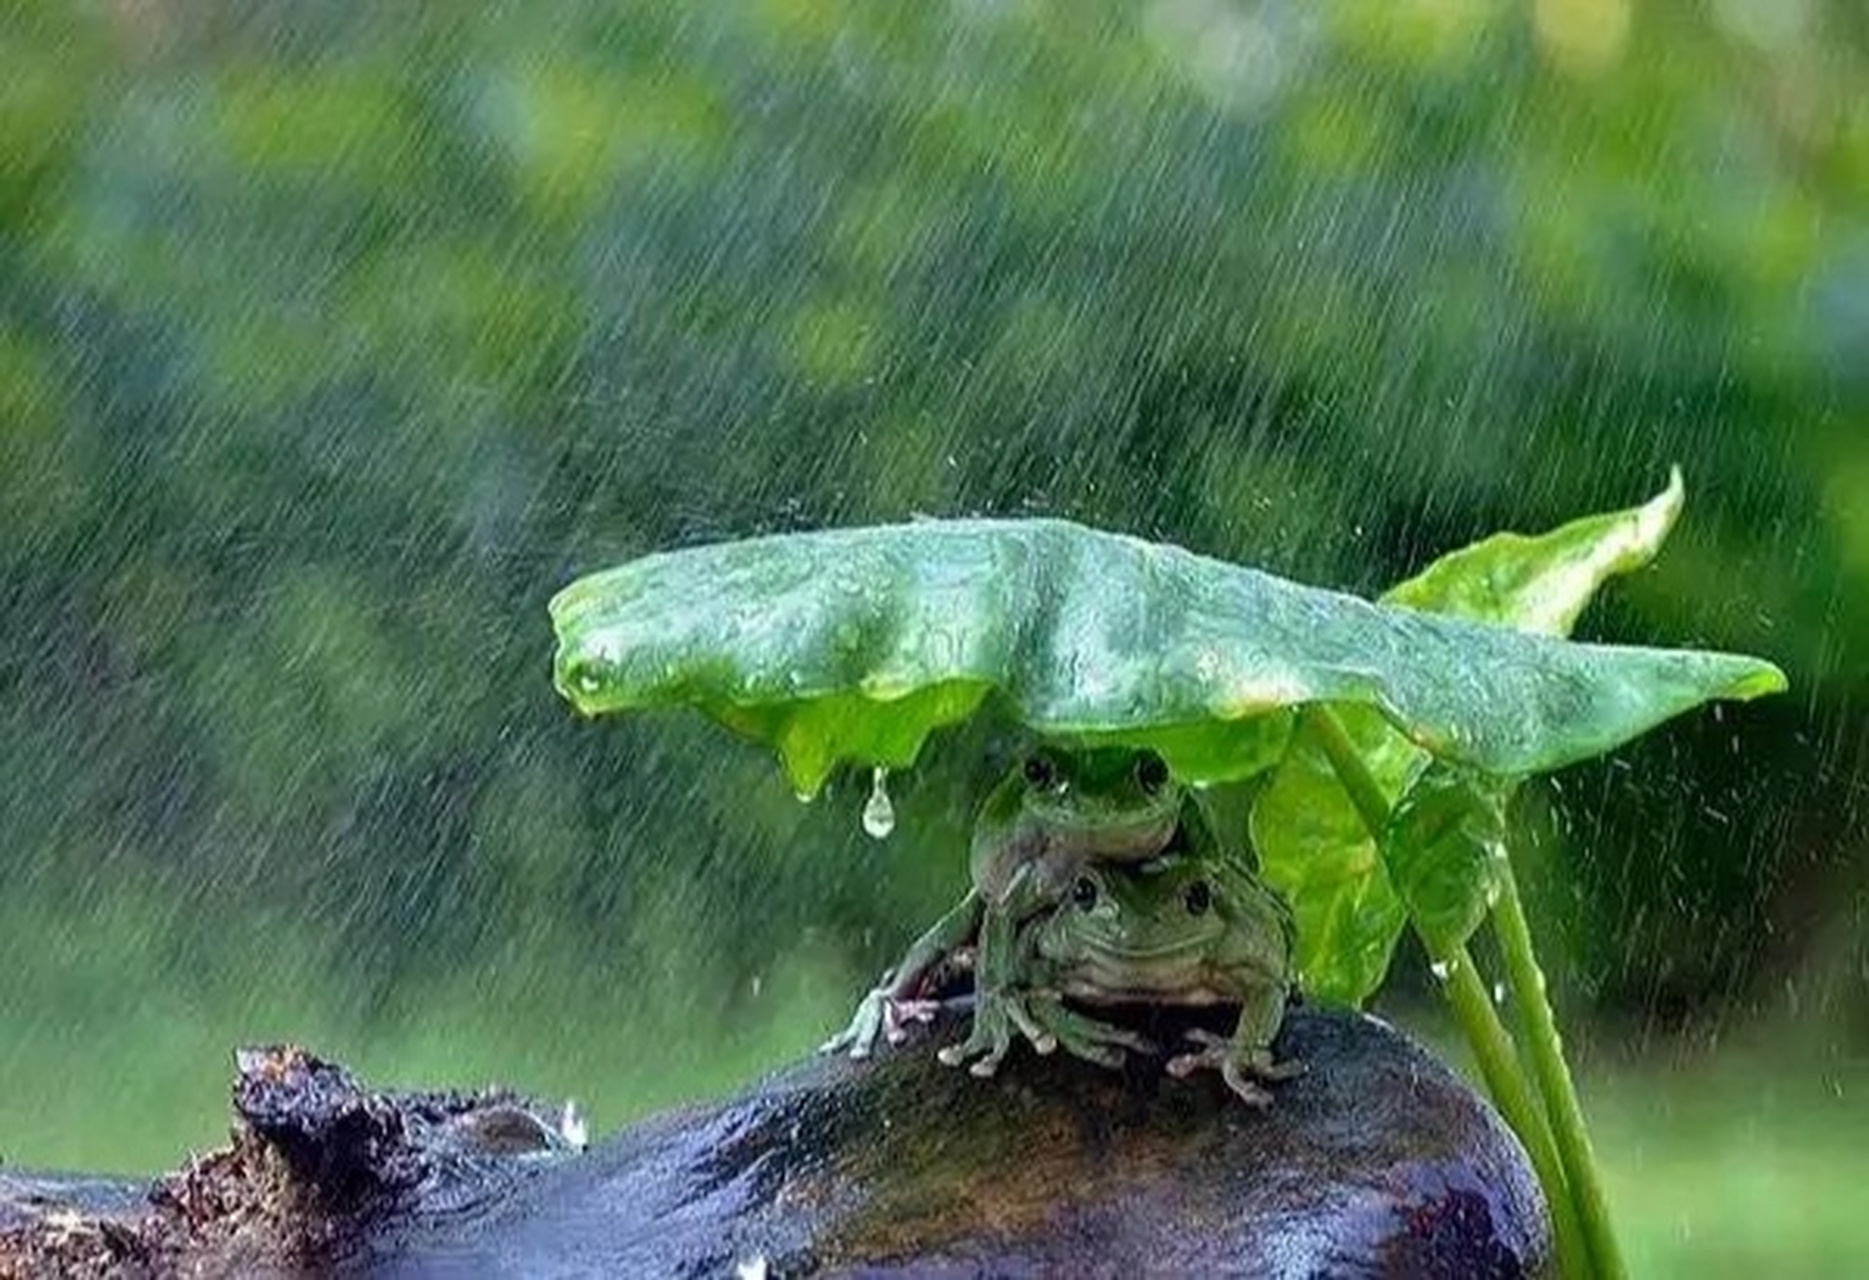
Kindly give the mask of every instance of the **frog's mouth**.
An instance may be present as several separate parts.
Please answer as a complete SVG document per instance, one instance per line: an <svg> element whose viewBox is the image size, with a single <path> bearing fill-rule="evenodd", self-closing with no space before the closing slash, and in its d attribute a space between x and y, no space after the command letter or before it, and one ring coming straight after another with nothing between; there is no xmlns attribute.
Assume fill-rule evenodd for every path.
<svg viewBox="0 0 1869 1280"><path fill-rule="evenodd" d="M1082 986L1078 994L1097 993L1101 999L1160 998L1163 994L1204 990L1212 976L1212 968L1196 942L1182 938L1158 945L1123 945L1101 939L1084 957L1075 976L1066 980L1065 995L1073 994L1072 987ZM1208 1003L1212 996L1185 1001L1189 1003Z"/></svg>
<svg viewBox="0 0 1869 1280"><path fill-rule="evenodd" d="M1186 840L1178 814L1169 814L1116 823L1091 833L1074 835L1073 839L1083 853L1094 858L1117 858L1126 861L1139 861L1186 848Z"/></svg>
<svg viewBox="0 0 1869 1280"><path fill-rule="evenodd" d="M1151 963L1181 959L1193 949L1185 937L1172 942L1154 946L1116 945L1100 941L1096 947L1098 955L1115 964Z"/></svg>

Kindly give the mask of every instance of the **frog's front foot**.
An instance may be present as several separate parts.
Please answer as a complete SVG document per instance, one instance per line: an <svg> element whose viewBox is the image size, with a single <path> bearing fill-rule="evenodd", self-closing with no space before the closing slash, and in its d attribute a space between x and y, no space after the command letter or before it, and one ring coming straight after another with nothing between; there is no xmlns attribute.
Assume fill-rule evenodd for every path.
<svg viewBox="0 0 1869 1280"><path fill-rule="evenodd" d="M1002 992L994 994L977 993L970 1036L962 1043L945 1047L938 1052L939 1061L948 1066L958 1066L975 1058L968 1069L980 1078L991 1076L1010 1049L1016 1032L1023 1035L1039 1054L1049 1054L1058 1047L1058 1039L1036 1017L1023 992Z"/></svg>
<svg viewBox="0 0 1869 1280"><path fill-rule="evenodd" d="M1197 1027L1187 1032L1187 1039L1203 1046L1200 1050L1175 1056L1167 1064L1167 1072L1181 1079L1201 1068L1218 1069L1229 1088L1246 1103L1258 1107L1270 1106L1272 1094L1258 1082L1274 1083L1304 1074L1304 1064L1294 1061L1276 1064L1268 1047L1239 1044L1232 1039Z"/></svg>
<svg viewBox="0 0 1869 1280"><path fill-rule="evenodd" d="M820 1045L820 1053L846 1052L854 1059L864 1059L873 1052L879 1035L895 1046L907 1040L910 1025L931 1022L944 1005L939 1000L906 998L896 995L896 985L887 980L864 996L847 1028Z"/></svg>
<svg viewBox="0 0 1869 1280"><path fill-rule="evenodd" d="M1119 1069L1123 1065L1126 1050L1148 1055L1157 1052L1157 1046L1140 1033L1089 1016L1070 1008L1056 993L1044 992L1035 996L1031 1009L1042 1026L1055 1037L1057 1044L1074 1056L1108 1068Z"/></svg>

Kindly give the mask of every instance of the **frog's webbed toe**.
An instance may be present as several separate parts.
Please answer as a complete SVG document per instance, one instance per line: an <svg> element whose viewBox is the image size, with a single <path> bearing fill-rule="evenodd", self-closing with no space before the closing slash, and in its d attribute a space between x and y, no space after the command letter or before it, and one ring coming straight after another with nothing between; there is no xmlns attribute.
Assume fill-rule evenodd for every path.
<svg viewBox="0 0 1869 1280"><path fill-rule="evenodd" d="M1240 1044L1229 1038L1200 1027L1187 1031L1187 1039L1202 1046L1198 1051L1179 1055L1169 1060L1166 1070L1180 1079L1201 1068L1218 1069L1230 1089L1247 1104L1259 1107L1269 1106L1274 1096L1259 1082L1272 1083L1302 1075L1306 1067L1297 1061L1275 1062L1268 1046Z"/></svg>
<svg viewBox="0 0 1869 1280"><path fill-rule="evenodd" d="M818 1047L821 1053L847 1052L854 1059L864 1059L873 1052L879 1035L893 1045L902 1043L907 1039L910 1025L931 1022L944 1005L938 1000L904 998L895 994L895 984L886 982L865 995L847 1027Z"/></svg>
<svg viewBox="0 0 1869 1280"><path fill-rule="evenodd" d="M1063 1049L1074 1056L1108 1068L1119 1068L1124 1064L1126 1050L1151 1055L1157 1047L1146 1037L1135 1031L1094 1018L1070 1008L1057 994L1046 993L1034 999L1033 1011Z"/></svg>
<svg viewBox="0 0 1869 1280"><path fill-rule="evenodd" d="M908 1038L911 1025L932 1023L936 1017L946 1006L946 1002L935 999L908 999L886 998L884 1003L883 1026L885 1038L893 1045L903 1044Z"/></svg>
<svg viewBox="0 0 1869 1280"><path fill-rule="evenodd" d="M850 1057L859 1059L867 1057L872 1051L877 1037L883 1026L888 995L886 987L878 987L867 993L860 1002L848 1025L819 1046L818 1052L828 1054L847 1051Z"/></svg>
<svg viewBox="0 0 1869 1280"><path fill-rule="evenodd" d="M1049 1054L1058 1047L1058 1040L1031 1011L1023 993L1002 992L990 995L983 993L977 994L971 1031L966 1041L942 1048L937 1056L944 1065L958 1066L972 1059L969 1069L975 1076L990 1077L1009 1051L1016 1033L1025 1037L1039 1054Z"/></svg>

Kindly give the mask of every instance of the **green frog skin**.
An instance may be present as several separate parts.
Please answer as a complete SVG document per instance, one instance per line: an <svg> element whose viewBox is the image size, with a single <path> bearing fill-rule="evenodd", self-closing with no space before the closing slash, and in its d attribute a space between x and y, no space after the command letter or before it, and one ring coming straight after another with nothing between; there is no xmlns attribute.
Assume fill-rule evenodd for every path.
<svg viewBox="0 0 1869 1280"><path fill-rule="evenodd" d="M1142 862L1158 856L1175 836L1187 796L1157 754L1123 748L1068 749L1045 746L1028 755L990 792L977 817L970 845L970 892L913 943L904 957L861 1002L849 1026L822 1048L867 1057L879 1034L899 1044L909 1023L931 1019L938 1005L919 997L930 971L970 943L976 943L974 1019L969 1039L940 1053L951 1066L971 1060L974 1074L991 1075L1019 1034L1044 1053L1057 1048L1058 1040L1023 992L1015 934L1020 924L1062 900L1080 868L1091 861ZM1119 1042L1146 1048L1142 1038L1111 1027Z"/></svg>
<svg viewBox="0 0 1869 1280"><path fill-rule="evenodd" d="M1238 1021L1230 1038L1197 1029L1188 1035L1200 1048L1171 1058L1166 1069L1180 1077L1202 1068L1218 1069L1231 1090L1251 1105L1267 1106L1272 1096L1263 1085L1301 1072L1297 1063L1275 1063L1271 1050L1292 986L1292 915L1282 898L1236 859L1220 856L1217 847L1194 846L1138 866L1087 863L1078 870L1065 901L1022 930L1023 977L1032 987L1035 1005L1058 1004L1044 1021L1069 1052L1111 1066L1122 1060L1103 1023L1063 1007L1126 1004L1241 1006Z"/></svg>

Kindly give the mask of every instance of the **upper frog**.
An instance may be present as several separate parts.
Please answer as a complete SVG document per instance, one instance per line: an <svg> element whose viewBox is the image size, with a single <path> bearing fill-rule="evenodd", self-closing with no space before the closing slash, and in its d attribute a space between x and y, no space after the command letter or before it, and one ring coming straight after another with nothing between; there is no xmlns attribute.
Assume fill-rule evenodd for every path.
<svg viewBox="0 0 1869 1280"><path fill-rule="evenodd" d="M1231 1038L1198 1031L1189 1033L1203 1048L1171 1059L1167 1069L1180 1076L1200 1067L1218 1068L1237 1094L1260 1106L1271 1098L1257 1081L1282 1079L1296 1069L1273 1061L1270 1045L1281 1023L1292 984L1293 919L1283 899L1239 861L1219 855L1217 848L1190 847L1182 840L1169 854L1139 865L1087 864L1078 869L1065 903L1030 923L1020 941L1032 958L1022 966L1024 980L1034 988L1080 1004L1239 1004L1241 1013ZM1080 1050L1070 1039L1078 1028L1054 1015L1045 1021L1068 1049ZM1083 1028L1094 1047L1107 1041L1104 1024L1085 1018Z"/></svg>
<svg viewBox="0 0 1869 1280"><path fill-rule="evenodd" d="M1179 822L1183 791L1157 753L1120 748L1065 749L1041 746L1026 755L988 795L976 819L971 842L971 876L973 885L991 902L1006 901L1021 870L1031 874L1038 897L1051 897L1063 888L1078 865L1089 860L1139 861L1155 856L1165 848Z"/></svg>

